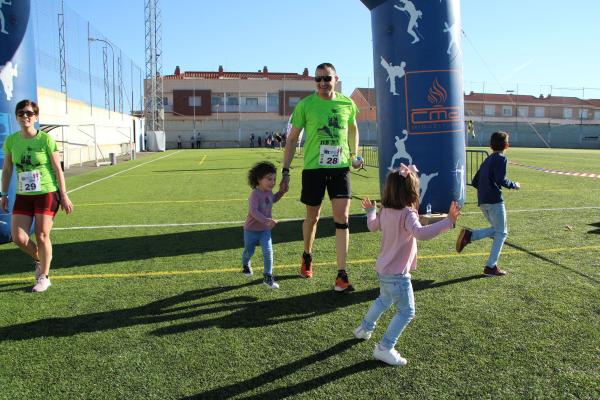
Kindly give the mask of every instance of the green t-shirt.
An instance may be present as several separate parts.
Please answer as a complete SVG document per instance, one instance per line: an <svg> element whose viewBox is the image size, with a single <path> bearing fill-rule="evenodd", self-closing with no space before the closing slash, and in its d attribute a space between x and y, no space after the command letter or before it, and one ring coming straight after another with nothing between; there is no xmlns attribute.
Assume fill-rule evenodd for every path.
<svg viewBox="0 0 600 400"><path fill-rule="evenodd" d="M294 128L303 129L305 133L304 154L304 169L335 168L347 168L351 165L348 142L348 125L354 123L357 112L357 108L352 99L337 92L333 100L324 100L315 93L302 99L295 107L291 121Z"/></svg>
<svg viewBox="0 0 600 400"><path fill-rule="evenodd" d="M17 194L28 195L36 195L54 192L58 190L56 178L52 167L51 160L52 154L58 150L56 143L52 137L44 131L38 130L38 132L33 138L23 138L20 131L9 135L4 143L3 150L5 154L10 154L17 173ZM29 183L19 184L20 173L26 173L30 171L39 171L39 190L35 191L28 191L22 189Z"/></svg>

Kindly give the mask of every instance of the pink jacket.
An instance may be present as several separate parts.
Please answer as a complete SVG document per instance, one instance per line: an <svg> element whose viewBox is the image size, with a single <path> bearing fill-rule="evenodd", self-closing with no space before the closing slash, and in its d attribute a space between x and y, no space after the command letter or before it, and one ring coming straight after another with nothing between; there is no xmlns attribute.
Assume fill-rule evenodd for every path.
<svg viewBox="0 0 600 400"><path fill-rule="evenodd" d="M417 262L417 245L416 240L429 240L441 233L447 231L453 227L453 223L450 218L446 218L433 224L425 226L420 225L418 213L415 209L407 207L401 210L388 208L382 208L378 216L375 209L368 210L367 217L367 224L370 231L382 230L381 249L376 264L376 270L379 274L386 275L405 274L415 269Z"/></svg>

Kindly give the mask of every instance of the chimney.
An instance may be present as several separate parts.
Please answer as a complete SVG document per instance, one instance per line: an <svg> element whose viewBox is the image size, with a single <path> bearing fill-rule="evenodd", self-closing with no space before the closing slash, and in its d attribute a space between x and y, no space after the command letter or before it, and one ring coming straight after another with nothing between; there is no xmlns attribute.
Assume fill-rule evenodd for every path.
<svg viewBox="0 0 600 400"><path fill-rule="evenodd" d="M263 76L267 76L268 75L268 71L267 66L264 66L262 72Z"/></svg>
<svg viewBox="0 0 600 400"><path fill-rule="evenodd" d="M224 75L224 70L222 65L219 65L218 72L218 76L220 77Z"/></svg>
<svg viewBox="0 0 600 400"><path fill-rule="evenodd" d="M302 75L302 76L307 77L309 76L308 68L305 67L303 72Z"/></svg>
<svg viewBox="0 0 600 400"><path fill-rule="evenodd" d="M180 76L181 74L180 67L178 66L176 66L174 74L176 75L174 76Z"/></svg>

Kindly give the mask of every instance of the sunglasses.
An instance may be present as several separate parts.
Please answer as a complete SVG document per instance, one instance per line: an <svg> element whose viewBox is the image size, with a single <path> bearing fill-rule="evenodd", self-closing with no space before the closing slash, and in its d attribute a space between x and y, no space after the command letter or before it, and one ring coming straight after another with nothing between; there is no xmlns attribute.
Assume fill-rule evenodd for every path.
<svg viewBox="0 0 600 400"><path fill-rule="evenodd" d="M315 76L314 80L318 83L322 81L328 82L332 81L333 77L334 76L327 75L325 76Z"/></svg>
<svg viewBox="0 0 600 400"><path fill-rule="evenodd" d="M26 117L32 117L36 115L36 113L32 111L25 111L21 110L17 112L17 116L20 117L28 116Z"/></svg>

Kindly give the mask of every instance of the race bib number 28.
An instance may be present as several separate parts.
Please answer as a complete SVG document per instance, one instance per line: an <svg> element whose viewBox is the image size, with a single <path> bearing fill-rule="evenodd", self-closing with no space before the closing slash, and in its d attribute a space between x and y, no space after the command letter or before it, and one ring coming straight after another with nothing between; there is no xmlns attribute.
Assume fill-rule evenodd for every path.
<svg viewBox="0 0 600 400"><path fill-rule="evenodd" d="M341 154L342 148L339 146L330 146L322 145L320 147L320 151L319 164L323 166L332 166L339 165L341 161Z"/></svg>
<svg viewBox="0 0 600 400"><path fill-rule="evenodd" d="M36 192L41 190L41 176L39 170L35 170L31 171L20 172L18 175L18 192Z"/></svg>

